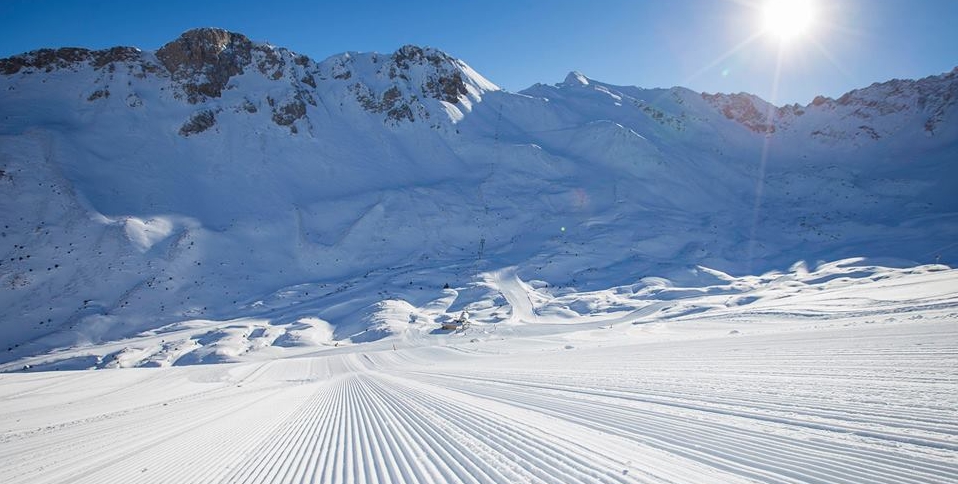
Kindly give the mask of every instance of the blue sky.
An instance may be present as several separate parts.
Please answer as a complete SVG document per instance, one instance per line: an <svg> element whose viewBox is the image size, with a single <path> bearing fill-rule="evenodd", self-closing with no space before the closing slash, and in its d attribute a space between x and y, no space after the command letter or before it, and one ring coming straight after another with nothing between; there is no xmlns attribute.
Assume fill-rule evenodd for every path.
<svg viewBox="0 0 958 484"><path fill-rule="evenodd" d="M819 0L819 13L812 32L783 49L772 37L759 35L759 0L681 0L503 1L423 0L403 1L359 0L349 1L159 1L1 0L0 7L0 58L41 47L78 46L97 48L128 44L152 51L191 27L218 26L320 59L345 51L391 52L406 43L434 46L462 59L492 81L515 92L535 83L559 83L569 70L579 70L591 78L614 84L662 87L679 85L706 92L751 92L777 103L809 103L816 94L836 97L849 90L893 78L916 78L948 71L958 65L958 0Z"/></svg>

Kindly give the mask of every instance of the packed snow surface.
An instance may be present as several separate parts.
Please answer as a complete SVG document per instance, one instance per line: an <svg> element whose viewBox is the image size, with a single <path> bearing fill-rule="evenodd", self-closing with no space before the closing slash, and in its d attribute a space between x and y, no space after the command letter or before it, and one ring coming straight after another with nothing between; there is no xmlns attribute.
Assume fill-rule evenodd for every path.
<svg viewBox="0 0 958 484"><path fill-rule="evenodd" d="M623 287L576 296L597 309L587 314L558 310L559 299L548 299L510 270L488 275L487 286L503 294L502 322L436 335L408 320L402 333L370 343L317 348L288 346L267 358L252 352L244 363L121 370L0 374L0 481L7 483L206 482L313 482L336 483L467 482L830 482L919 483L955 482L958 466L958 272L938 265L905 270L855 266L848 261L813 271L804 268L763 278L728 279L724 285L693 291L667 286ZM245 341L221 327L213 332L237 348L257 340L247 331ZM128 343L129 356L157 337L145 335ZM389 314L406 316L418 309L397 307Z"/></svg>

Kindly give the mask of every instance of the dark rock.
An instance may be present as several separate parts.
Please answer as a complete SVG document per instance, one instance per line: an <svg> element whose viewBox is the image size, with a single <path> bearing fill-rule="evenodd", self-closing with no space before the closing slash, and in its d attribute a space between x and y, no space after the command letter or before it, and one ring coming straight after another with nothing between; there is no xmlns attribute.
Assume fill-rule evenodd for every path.
<svg viewBox="0 0 958 484"><path fill-rule="evenodd" d="M274 50L265 46L258 46L253 49L263 56L257 63L258 70L264 75L274 80L279 80L283 75L283 69L285 66L285 62L279 54Z"/></svg>
<svg viewBox="0 0 958 484"><path fill-rule="evenodd" d="M125 62L132 62L140 59L141 55L140 50L133 47L114 47L109 49L96 51L93 52L93 66L98 69L110 64Z"/></svg>
<svg viewBox="0 0 958 484"><path fill-rule="evenodd" d="M710 94L702 93L702 98L720 110L726 118L738 122L750 130L757 133L771 134L777 131L774 118L780 115L780 108L771 108L772 112L767 113L756 107L756 102L762 102L753 96L745 94Z"/></svg>
<svg viewBox="0 0 958 484"><path fill-rule="evenodd" d="M388 117L386 118L397 122L403 120L414 121L414 115L412 110L403 97L402 93L397 86L393 86L385 91L378 100L376 96L366 85L356 83L348 88L353 92L361 106L367 111L374 113L384 113Z"/></svg>
<svg viewBox="0 0 958 484"><path fill-rule="evenodd" d="M407 120L414 123L415 119L412 110L408 104L402 104L388 110L386 113L388 119L398 122L403 120Z"/></svg>
<svg viewBox="0 0 958 484"><path fill-rule="evenodd" d="M41 49L5 59L0 60L0 72L6 75L12 75L25 68L31 68L51 72L56 69L68 67L82 62L91 60L94 56L89 49L69 48Z"/></svg>
<svg viewBox="0 0 958 484"><path fill-rule="evenodd" d="M245 67L251 63L252 42L245 36L219 29L204 28L187 31L179 38L165 45L158 50L156 55L170 73L174 80L182 82L182 87L190 103L197 103L205 97L215 98L220 96L230 78L243 72Z"/></svg>
<svg viewBox="0 0 958 484"><path fill-rule="evenodd" d="M188 136L200 133L209 129L216 124L215 113L211 110L206 110L195 113L180 129L179 134L183 136Z"/></svg>
<svg viewBox="0 0 958 484"><path fill-rule="evenodd" d="M880 139L881 137L875 129L869 126L863 125L859 127L859 131L863 132L873 139L876 140Z"/></svg>
<svg viewBox="0 0 958 484"><path fill-rule="evenodd" d="M109 98L110 94L109 90L104 89L100 89L93 92L87 99L89 101L93 101L102 98Z"/></svg>
<svg viewBox="0 0 958 484"><path fill-rule="evenodd" d="M440 51L430 50L428 51L420 47L413 45L405 45L395 52L392 57L394 63L401 69L409 69L411 64L425 65L427 63L437 68L441 66L443 62L452 59Z"/></svg>
<svg viewBox="0 0 958 484"><path fill-rule="evenodd" d="M293 128L291 125L297 120L303 118L306 114L306 107L303 101L298 99L294 101L283 105L276 109L274 109L272 119L277 125L284 126L289 126Z"/></svg>
<svg viewBox="0 0 958 484"><path fill-rule="evenodd" d="M459 96L468 94L465 84L462 79L460 72L457 71L448 76L442 76L435 80L427 81L423 94L427 96L455 104L459 102Z"/></svg>

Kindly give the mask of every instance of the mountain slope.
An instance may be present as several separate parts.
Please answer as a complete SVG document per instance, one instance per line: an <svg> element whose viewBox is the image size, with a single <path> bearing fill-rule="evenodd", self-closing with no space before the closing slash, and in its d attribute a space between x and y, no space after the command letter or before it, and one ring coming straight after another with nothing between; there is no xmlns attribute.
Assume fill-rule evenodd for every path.
<svg viewBox="0 0 958 484"><path fill-rule="evenodd" d="M576 73L554 86L536 85L520 93L504 92L460 61L436 49L406 46L389 55L349 53L318 61L223 30L198 28L151 53L131 48L40 50L0 61L0 251L0 339L8 343L0 362L74 345L108 341L171 325L254 317L279 328L269 342L313 344L368 340L392 334L398 317L429 325L467 309L481 311L502 303L501 290L488 276L513 265L522 281L534 281L546 297L634 283L649 276L667 277L682 285L708 285L716 280L699 265L738 275L784 269L799 260L832 260L861 255L906 264L953 261L958 254L958 200L950 193L957 180L956 71L916 81L894 81L854 91L837 100L817 99L806 107L774 107L750 95L703 95L682 88L644 89L603 84ZM206 351L155 362L161 364L229 360L237 356L191 339Z"/></svg>

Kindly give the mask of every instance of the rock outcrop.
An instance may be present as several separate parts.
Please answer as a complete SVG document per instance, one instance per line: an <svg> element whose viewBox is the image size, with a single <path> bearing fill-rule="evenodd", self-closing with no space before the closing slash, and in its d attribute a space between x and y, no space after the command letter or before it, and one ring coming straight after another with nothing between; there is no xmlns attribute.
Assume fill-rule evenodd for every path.
<svg viewBox="0 0 958 484"><path fill-rule="evenodd" d="M98 70L119 62L131 62L140 60L141 56L140 50L133 47L117 47L101 50L68 47L55 49L42 49L3 59L0 59L0 74L9 75L20 73L31 74L37 72L51 72L57 69L75 68L81 64L88 63Z"/></svg>
<svg viewBox="0 0 958 484"><path fill-rule="evenodd" d="M215 98L220 96L231 77L241 73L251 62L253 43L245 36L219 29L203 28L188 31L175 40L163 46L156 52L156 56L168 71L174 80L179 82L189 102L196 104L206 98Z"/></svg>

